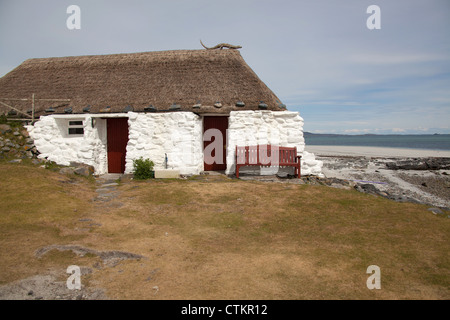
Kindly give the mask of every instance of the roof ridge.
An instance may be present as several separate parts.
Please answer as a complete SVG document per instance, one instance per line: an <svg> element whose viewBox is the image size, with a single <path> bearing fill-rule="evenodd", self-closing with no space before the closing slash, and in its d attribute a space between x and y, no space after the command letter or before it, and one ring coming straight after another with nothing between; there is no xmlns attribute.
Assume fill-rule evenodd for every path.
<svg viewBox="0 0 450 320"><path fill-rule="evenodd" d="M176 56L197 54L204 55L225 55L232 54L241 56L239 50L231 49L217 50L195 49L180 49L176 50L147 51L126 53L112 53L108 54L88 55L68 56L50 57L30 58L25 60L24 63L28 61L32 61L59 60L65 60L93 58L95 59L108 58L132 56L149 56L172 55L178 55Z"/></svg>

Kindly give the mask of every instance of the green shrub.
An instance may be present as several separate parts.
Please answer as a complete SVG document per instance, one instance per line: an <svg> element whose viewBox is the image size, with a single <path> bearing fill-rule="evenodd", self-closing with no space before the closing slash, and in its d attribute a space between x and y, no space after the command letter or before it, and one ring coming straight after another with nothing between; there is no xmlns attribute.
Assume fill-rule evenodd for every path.
<svg viewBox="0 0 450 320"><path fill-rule="evenodd" d="M134 179L141 180L149 179L154 177L153 166L154 168L154 163L149 159L143 159L143 157L141 157L138 159L133 160L133 166L134 170L133 173Z"/></svg>

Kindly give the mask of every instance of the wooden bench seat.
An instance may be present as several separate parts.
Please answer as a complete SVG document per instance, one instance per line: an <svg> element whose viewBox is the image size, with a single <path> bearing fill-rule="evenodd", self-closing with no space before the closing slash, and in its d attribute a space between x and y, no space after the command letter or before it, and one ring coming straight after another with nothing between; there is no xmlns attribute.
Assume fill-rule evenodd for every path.
<svg viewBox="0 0 450 320"><path fill-rule="evenodd" d="M283 167L290 166L295 168L295 176L300 179L301 175L301 156L297 156L297 147L283 147L268 145L258 145L254 146L236 146L236 177L239 178L239 168L245 166L272 166Z"/></svg>

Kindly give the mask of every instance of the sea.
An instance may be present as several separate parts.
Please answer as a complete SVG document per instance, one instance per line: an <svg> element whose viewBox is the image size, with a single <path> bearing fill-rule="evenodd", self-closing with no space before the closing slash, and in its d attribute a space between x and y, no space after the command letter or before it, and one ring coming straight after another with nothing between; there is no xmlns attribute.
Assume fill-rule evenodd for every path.
<svg viewBox="0 0 450 320"><path fill-rule="evenodd" d="M304 135L306 145L322 145L345 146L363 146L380 147L401 148L420 149L443 150L450 150L450 134L417 135L377 135L373 134L357 135L316 134L305 132Z"/></svg>

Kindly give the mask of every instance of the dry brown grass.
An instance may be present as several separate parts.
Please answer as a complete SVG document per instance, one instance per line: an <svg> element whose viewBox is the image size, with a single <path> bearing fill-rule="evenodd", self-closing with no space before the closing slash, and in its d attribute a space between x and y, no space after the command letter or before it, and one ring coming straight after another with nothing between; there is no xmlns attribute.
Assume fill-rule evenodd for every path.
<svg viewBox="0 0 450 320"><path fill-rule="evenodd" d="M155 180L144 182L124 182L118 188L120 195L114 200L123 204L120 208L90 201L95 195L92 182L78 178L77 185L59 182L67 178L47 171L26 166L1 164L0 172L3 178L0 187L0 256L1 282L5 283L53 268L65 268L70 264L94 267L95 272L82 280L84 285L105 288L108 297L128 299L449 299L449 220L445 217L432 215L423 205L399 203L353 191L316 186L238 181L222 177L196 178L185 180ZM145 259L123 261L115 267L100 266L97 257L78 257L70 253L54 252L38 260L34 255L35 249L51 244L76 244L100 250L121 250L143 255ZM367 267L373 264L380 266L382 290L370 290L366 288ZM80 218L88 218L102 226L87 226ZM19 200L18 193L28 197L29 204Z"/></svg>

